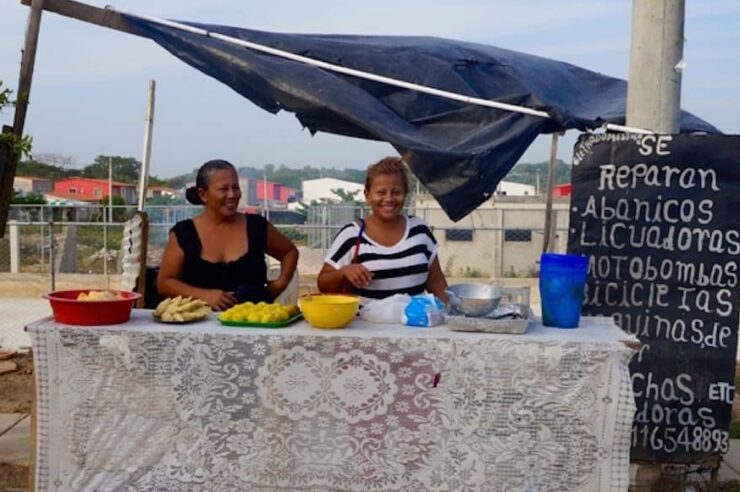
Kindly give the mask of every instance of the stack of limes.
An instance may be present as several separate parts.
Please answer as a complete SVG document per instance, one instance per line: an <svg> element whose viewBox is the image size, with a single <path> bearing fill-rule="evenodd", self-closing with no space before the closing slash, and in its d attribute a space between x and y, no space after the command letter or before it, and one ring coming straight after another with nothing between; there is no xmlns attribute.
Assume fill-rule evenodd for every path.
<svg viewBox="0 0 740 492"><path fill-rule="evenodd" d="M299 308L295 305L284 305L278 302L269 304L265 302L253 303L248 301L244 303L236 305L223 312L219 316L219 320L224 321L244 322L253 323L277 323L285 321L299 313Z"/></svg>

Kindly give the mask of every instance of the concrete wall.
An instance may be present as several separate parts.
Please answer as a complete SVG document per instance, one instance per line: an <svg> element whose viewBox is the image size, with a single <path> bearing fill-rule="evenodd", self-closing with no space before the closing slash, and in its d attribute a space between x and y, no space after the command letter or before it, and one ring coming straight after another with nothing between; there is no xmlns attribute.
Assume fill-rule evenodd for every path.
<svg viewBox="0 0 740 492"><path fill-rule="evenodd" d="M508 276L529 276L538 269L538 263L543 244L545 215L545 201L540 197L498 197L485 203L469 215L457 223L451 221L435 201L427 196L421 196L415 202L415 213L432 227L439 245L441 266L447 275L495 277ZM569 219L569 199L555 199L553 206L556 235L553 251L564 252L567 247L567 231ZM469 235L454 232L460 230L472 230L472 241L455 240Z"/></svg>

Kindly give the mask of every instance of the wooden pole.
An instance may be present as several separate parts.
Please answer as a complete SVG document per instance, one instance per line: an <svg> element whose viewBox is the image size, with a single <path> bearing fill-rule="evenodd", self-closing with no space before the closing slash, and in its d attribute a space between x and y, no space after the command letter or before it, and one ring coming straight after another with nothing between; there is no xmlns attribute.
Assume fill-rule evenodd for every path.
<svg viewBox="0 0 740 492"><path fill-rule="evenodd" d="M135 35L142 35L132 27L118 12L108 9L100 8L71 0L45 0L43 8L44 10L75 19ZM35 0L21 0L21 4L28 6Z"/></svg>
<svg viewBox="0 0 740 492"><path fill-rule="evenodd" d="M547 253L551 249L553 241L553 229L554 231L552 216L553 211L552 208L553 191L555 178L555 168L557 152L558 133L553 133L552 136L550 159L548 165L548 176L546 196L546 210L544 232L542 253Z"/></svg>
<svg viewBox="0 0 740 492"><path fill-rule="evenodd" d="M140 293L142 297L137 301L136 306L138 308L144 308L145 306L147 279L147 263L148 241L149 228L148 219L148 214L143 211L136 212L141 218L141 230L139 258L139 274L137 279L136 292Z"/></svg>
<svg viewBox="0 0 740 492"><path fill-rule="evenodd" d="M29 14L24 46L22 55L19 79L16 95L17 102L15 108L12 135L19 139L23 134L25 121L30 94L42 11L43 11L44 0L32 0ZM9 212L9 207L12 196L14 179L19 157L10 145L5 145L0 150L4 155L0 162L2 166L0 173L0 237L4 237L5 228Z"/></svg>

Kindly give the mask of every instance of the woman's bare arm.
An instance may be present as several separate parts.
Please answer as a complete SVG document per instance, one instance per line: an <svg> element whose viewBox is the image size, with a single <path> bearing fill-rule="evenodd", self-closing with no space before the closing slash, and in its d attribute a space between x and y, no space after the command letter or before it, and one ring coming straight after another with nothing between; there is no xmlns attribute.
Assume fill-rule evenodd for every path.
<svg viewBox="0 0 740 492"><path fill-rule="evenodd" d="M297 267L299 253L294 244L275 228L269 221L267 224L267 238L266 253L280 262L280 273L278 278L268 283L268 290L271 296L275 298L286 289L294 275Z"/></svg>
<svg viewBox="0 0 740 492"><path fill-rule="evenodd" d="M443 302L448 303L448 299L445 291L448 286L446 279L441 269L438 256L435 258L430 266L429 273L426 285L427 291L433 294L442 300Z"/></svg>

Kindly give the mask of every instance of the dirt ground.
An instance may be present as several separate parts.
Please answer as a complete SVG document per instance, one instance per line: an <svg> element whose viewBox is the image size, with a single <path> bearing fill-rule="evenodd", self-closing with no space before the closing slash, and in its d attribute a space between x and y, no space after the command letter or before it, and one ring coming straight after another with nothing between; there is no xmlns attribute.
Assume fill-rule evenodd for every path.
<svg viewBox="0 0 740 492"><path fill-rule="evenodd" d="M32 356L29 352L28 354L16 354L8 360L16 363L18 367L16 371L0 375L0 413L29 413L31 409L33 373L33 363Z"/></svg>
<svg viewBox="0 0 740 492"><path fill-rule="evenodd" d="M0 297L40 297L51 290L50 277L46 275L23 273L18 274L0 273ZM118 288L120 281L120 275L113 275L109 276L81 274L57 274L55 290L86 288Z"/></svg>
<svg viewBox="0 0 740 492"><path fill-rule="evenodd" d="M27 490L28 484L28 467L26 466L0 463L0 477L3 479L0 482L0 492L14 492Z"/></svg>

